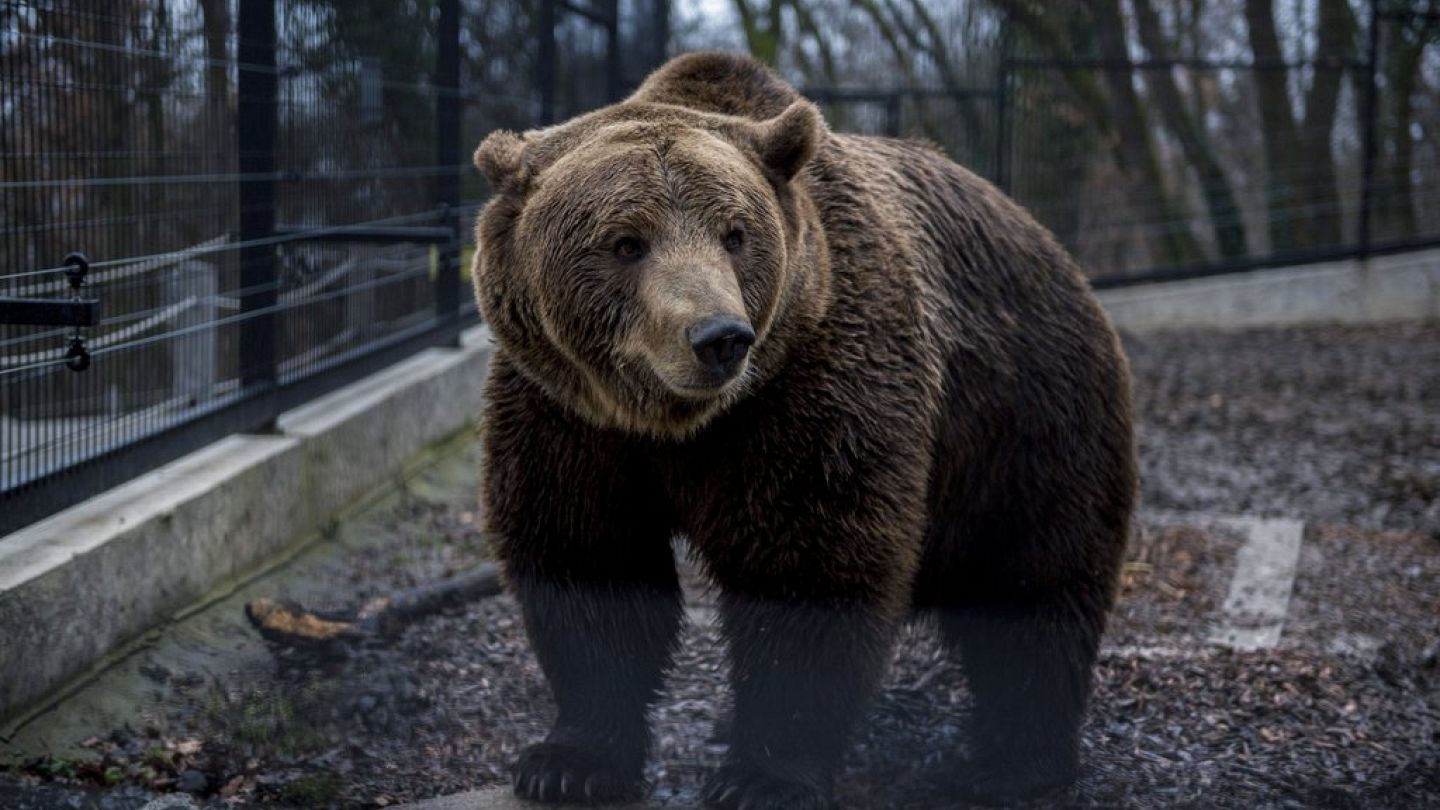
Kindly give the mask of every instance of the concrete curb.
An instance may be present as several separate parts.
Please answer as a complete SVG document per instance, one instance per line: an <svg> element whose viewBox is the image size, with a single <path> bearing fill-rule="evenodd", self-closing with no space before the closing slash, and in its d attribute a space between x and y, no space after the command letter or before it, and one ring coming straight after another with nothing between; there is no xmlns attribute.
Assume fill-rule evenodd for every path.
<svg viewBox="0 0 1440 810"><path fill-rule="evenodd" d="M479 326L465 333L458 349L430 349L285 414L277 420L280 435L233 435L0 540L0 718L14 718L45 706L45 699L88 671L108 653L170 617L220 583L237 576L328 524L343 508L389 482L414 455L477 419L491 350L488 329Z"/></svg>
<svg viewBox="0 0 1440 810"><path fill-rule="evenodd" d="M1440 249L1380 256L1365 261L1344 260L1102 290L1096 294L1118 328L1135 333L1201 328L1226 330L1328 324L1379 324L1396 322L1440 320Z"/></svg>

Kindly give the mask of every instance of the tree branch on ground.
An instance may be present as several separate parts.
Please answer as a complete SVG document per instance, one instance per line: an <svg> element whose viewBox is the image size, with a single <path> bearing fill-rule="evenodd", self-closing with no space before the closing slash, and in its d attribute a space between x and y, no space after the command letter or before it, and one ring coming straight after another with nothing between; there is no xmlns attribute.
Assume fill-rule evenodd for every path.
<svg viewBox="0 0 1440 810"><path fill-rule="evenodd" d="M310 610L294 602L263 598L247 603L244 609L248 620L268 641L289 646L314 648L393 636L413 621L440 611L501 593L502 589L501 575L496 565L486 562L448 579L396 592L388 596L373 599L358 607L331 611Z"/></svg>

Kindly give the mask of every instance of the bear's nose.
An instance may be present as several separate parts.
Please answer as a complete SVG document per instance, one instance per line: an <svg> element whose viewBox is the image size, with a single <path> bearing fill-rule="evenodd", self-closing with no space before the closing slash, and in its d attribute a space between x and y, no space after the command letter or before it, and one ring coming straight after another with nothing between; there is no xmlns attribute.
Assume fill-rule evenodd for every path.
<svg viewBox="0 0 1440 810"><path fill-rule="evenodd" d="M746 321L728 315L715 315L706 318L691 327L687 333L694 352L703 368L720 382L726 381L735 375L755 339L754 331Z"/></svg>

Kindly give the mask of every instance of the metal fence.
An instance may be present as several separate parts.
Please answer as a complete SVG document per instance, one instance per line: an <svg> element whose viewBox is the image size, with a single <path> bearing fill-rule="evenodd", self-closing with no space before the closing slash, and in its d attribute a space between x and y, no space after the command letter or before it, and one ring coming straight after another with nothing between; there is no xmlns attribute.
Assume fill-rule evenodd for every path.
<svg viewBox="0 0 1440 810"><path fill-rule="evenodd" d="M578 4L550 3L549 76L534 80L535 36L512 41L533 24L524 2L461 5L460 0L420 0L407 4L297 0L91 0L52 2L3 1L0 20L0 535L234 431L265 430L283 410L426 346L454 343L463 324L476 318L465 265L473 216L485 191L469 166L469 151L490 128L525 128L548 116L604 104L651 65L619 60L618 0L603 0L581 17ZM461 20L462 11L489 17Z"/></svg>
<svg viewBox="0 0 1440 810"><path fill-rule="evenodd" d="M472 220L485 192L467 153L492 128L522 129L567 118L619 97L663 58L671 39L668 0L0 0L0 535L234 431L265 430L284 409L425 346L449 343L475 314L465 271ZM1027 205L1078 255L1099 287L1440 244L1439 184L1418 183L1390 153L1402 90L1379 81L1378 70L1399 51L1402 27L1427 13L1412 3L1369 0L1360 45L1272 59L1218 59L1116 50L1091 2L1052 3L1072 42L1063 55L1015 20L1000 19L992 56L971 59L963 81L898 87L886 74L843 86L806 86L837 129L928 137ZM1264 130L1217 133L1183 124L1206 111L1172 108L1179 87L1201 100L1213 84L1258 123L1272 113L1275 82L1302 76L1340 93L1335 122L1290 121L1291 154ZM1126 120L1127 101L1143 91L1161 125Z"/></svg>
<svg viewBox="0 0 1440 810"><path fill-rule="evenodd" d="M1080 259L1097 288L1440 246L1440 177L1434 154L1398 155L1409 147L1409 95L1416 89L1384 83L1380 69L1390 60L1419 58L1440 24L1432 3L1365 0L1356 36L1318 42L1309 53L1244 54L1230 59L1190 54L1154 31L1146 53L1140 55L1113 31L1124 22L1097 17L1101 3L1059 0L1044 5L1049 39L1036 34L1037 27L1001 17L992 58L949 82L917 87L807 87L807 94L823 104L831 123L848 130L929 138L962 163L997 183L1052 230ZM1205 116L1254 124L1217 133ZM1304 85L1303 110L1293 109L1297 86ZM1310 114L1311 105L1330 115Z"/></svg>

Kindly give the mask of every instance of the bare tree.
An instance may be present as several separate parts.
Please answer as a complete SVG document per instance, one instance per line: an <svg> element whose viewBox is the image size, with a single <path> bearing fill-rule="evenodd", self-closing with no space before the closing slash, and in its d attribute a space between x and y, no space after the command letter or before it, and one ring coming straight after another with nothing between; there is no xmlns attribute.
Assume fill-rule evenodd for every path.
<svg viewBox="0 0 1440 810"><path fill-rule="evenodd" d="M1304 97L1303 119L1296 116L1290 94L1290 76L1276 29L1273 0L1245 0L1245 15L1252 54L1258 66L1256 73L1267 167L1269 226L1273 249L1280 251L1310 248L1336 239L1340 231L1340 213L1334 160L1331 147L1343 67L1354 56L1357 22L1347 0L1319 0L1319 25L1316 70Z"/></svg>
<svg viewBox="0 0 1440 810"><path fill-rule="evenodd" d="M1377 220L1388 234L1407 237L1418 233L1414 181L1414 101L1424 81L1421 74L1422 60L1427 47L1440 41L1440 0L1428 0L1421 14L1398 17L1391 29L1391 37L1386 43L1382 67L1385 78L1385 104L1381 106L1379 126L1381 151L1375 199Z"/></svg>
<svg viewBox="0 0 1440 810"><path fill-rule="evenodd" d="M1199 177L1215 241L1221 256L1228 258L1244 256L1248 250L1243 218L1232 187L1213 145L1201 115L1192 114L1170 70L1162 67L1147 74L1147 81L1166 127L1175 135L1189 164ZM1174 53L1177 48L1164 36L1158 14L1150 0L1132 0L1139 38L1146 52L1154 59L1162 59Z"/></svg>

